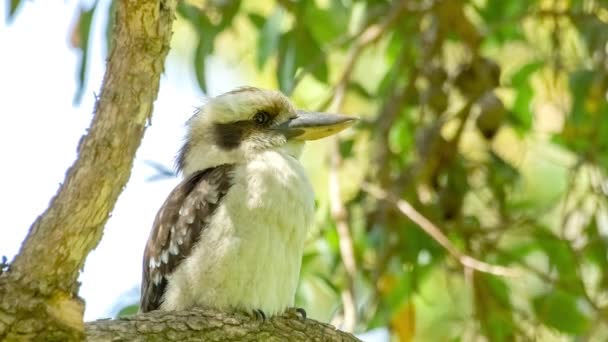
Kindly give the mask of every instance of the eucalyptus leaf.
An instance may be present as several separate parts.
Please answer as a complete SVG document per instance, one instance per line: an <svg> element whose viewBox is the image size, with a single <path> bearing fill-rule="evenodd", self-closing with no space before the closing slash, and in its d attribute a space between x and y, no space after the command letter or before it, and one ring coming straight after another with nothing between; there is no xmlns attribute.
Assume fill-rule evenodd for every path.
<svg viewBox="0 0 608 342"><path fill-rule="evenodd" d="M258 38L257 61L257 65L259 69L262 69L266 63L268 59L277 49L281 35L281 25L284 15L284 11L281 7L277 7L271 16L267 18L260 30Z"/></svg>
<svg viewBox="0 0 608 342"><path fill-rule="evenodd" d="M78 37L78 48L81 52L81 58L78 66L77 89L73 100L75 104L79 104L81 102L85 86L85 83L89 50L89 43L91 31L91 26L95 10L97 6L97 0L89 10L81 10L78 22L78 27L77 31Z"/></svg>

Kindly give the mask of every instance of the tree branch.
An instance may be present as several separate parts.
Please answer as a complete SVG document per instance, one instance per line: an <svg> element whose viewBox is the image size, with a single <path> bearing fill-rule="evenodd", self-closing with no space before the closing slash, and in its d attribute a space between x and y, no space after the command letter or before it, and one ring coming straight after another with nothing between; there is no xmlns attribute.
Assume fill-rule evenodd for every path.
<svg viewBox="0 0 608 342"><path fill-rule="evenodd" d="M362 189L374 197L381 200L386 200L394 204L400 212L406 216L420 227L426 233L449 252L465 269L469 269L500 276L507 276L512 277L521 274L517 270L499 265L493 265L474 258L459 251L438 227L421 214L405 200L399 199L374 185L367 183L362 183Z"/></svg>
<svg viewBox="0 0 608 342"><path fill-rule="evenodd" d="M203 309L192 309L194 310L170 312L154 311L144 314L113 320L102 320L86 323L87 340L96 342L101 341L359 341L356 337L336 329L332 326L309 319L284 316L277 316L263 322L250 317L244 314L231 314Z"/></svg>
<svg viewBox="0 0 608 342"><path fill-rule="evenodd" d="M120 193L129 179L135 153L140 144L158 92L160 76L169 47L176 4L175 0L154 1L150 0L134 1L116 1L117 9L113 37L113 44L100 96L89 132L81 140L78 147L78 159L67 172L65 180L48 208L32 225L26 239L8 271L0 275L0 340L71 340L81 338L85 329L82 320L84 305L77 297L78 286L77 279L88 254L99 242L106 222Z"/></svg>

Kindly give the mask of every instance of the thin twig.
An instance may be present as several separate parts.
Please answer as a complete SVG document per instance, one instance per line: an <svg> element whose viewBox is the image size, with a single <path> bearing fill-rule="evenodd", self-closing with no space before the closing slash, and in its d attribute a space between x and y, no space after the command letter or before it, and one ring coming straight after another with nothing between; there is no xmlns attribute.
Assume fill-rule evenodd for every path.
<svg viewBox="0 0 608 342"><path fill-rule="evenodd" d="M342 163L342 158L339 151L339 142L336 136L331 139L330 153L329 186L329 197L332 217L335 222L338 235L341 258L347 274L347 288L342 294L344 316L343 331L352 332L357 325L357 309L355 289L355 281L357 269L353 248L353 241L348 223L348 214L340 195L340 185L338 171ZM396 20L405 8L406 0L397 0L390 10L386 18L379 23L368 27L357 38L348 53L342 74L332 92L331 102L325 103L322 107L328 107L330 112L339 112L344 102L346 92L352 73L361 54L366 47L377 41Z"/></svg>
<svg viewBox="0 0 608 342"><path fill-rule="evenodd" d="M495 275L512 277L520 275L520 272L511 268L497 265L493 265L474 258L459 251L438 227L421 214L406 201L402 199L399 199L376 186L368 183L363 183L361 186L364 191L377 198L382 200L386 200L394 204L399 210L403 214L415 223L426 233L451 254L465 268Z"/></svg>

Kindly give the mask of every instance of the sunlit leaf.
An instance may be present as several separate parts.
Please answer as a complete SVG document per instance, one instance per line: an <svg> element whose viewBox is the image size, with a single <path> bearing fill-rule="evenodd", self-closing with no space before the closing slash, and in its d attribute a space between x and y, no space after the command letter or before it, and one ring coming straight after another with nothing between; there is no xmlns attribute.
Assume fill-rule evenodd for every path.
<svg viewBox="0 0 608 342"><path fill-rule="evenodd" d="M562 332L574 335L582 334L586 331L590 323L585 315L581 312L579 302L584 300L575 297L567 293L555 289L554 291L543 294L534 298L533 305L536 315L540 321Z"/></svg>
<svg viewBox="0 0 608 342"><path fill-rule="evenodd" d="M511 83L516 93L511 115L508 116L514 126L520 133L529 131L532 125L533 115L531 106L534 95L533 89L530 83L530 77L543 66L544 62L533 62L523 66L520 70L513 75Z"/></svg>
<svg viewBox="0 0 608 342"><path fill-rule="evenodd" d="M484 2L483 7L476 7L479 13L489 27L491 27L490 34L487 38L489 40L495 40L497 43L502 44L510 40L520 40L524 38L521 25L503 25L499 23L510 21L516 22L528 12L529 8L533 6L534 1L515 1L489 0Z"/></svg>

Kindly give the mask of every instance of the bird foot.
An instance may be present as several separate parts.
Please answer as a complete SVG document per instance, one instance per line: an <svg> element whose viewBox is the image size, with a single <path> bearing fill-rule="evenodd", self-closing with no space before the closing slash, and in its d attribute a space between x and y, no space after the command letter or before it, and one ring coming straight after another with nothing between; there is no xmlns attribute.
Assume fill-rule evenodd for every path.
<svg viewBox="0 0 608 342"><path fill-rule="evenodd" d="M247 315L257 321L260 321L265 322L267 317L266 316L266 315L262 310L258 309L253 309L255 310L245 312Z"/></svg>
<svg viewBox="0 0 608 342"><path fill-rule="evenodd" d="M284 316L288 317L289 318L306 319L307 315L306 311L302 308L294 307L290 307L285 311Z"/></svg>

